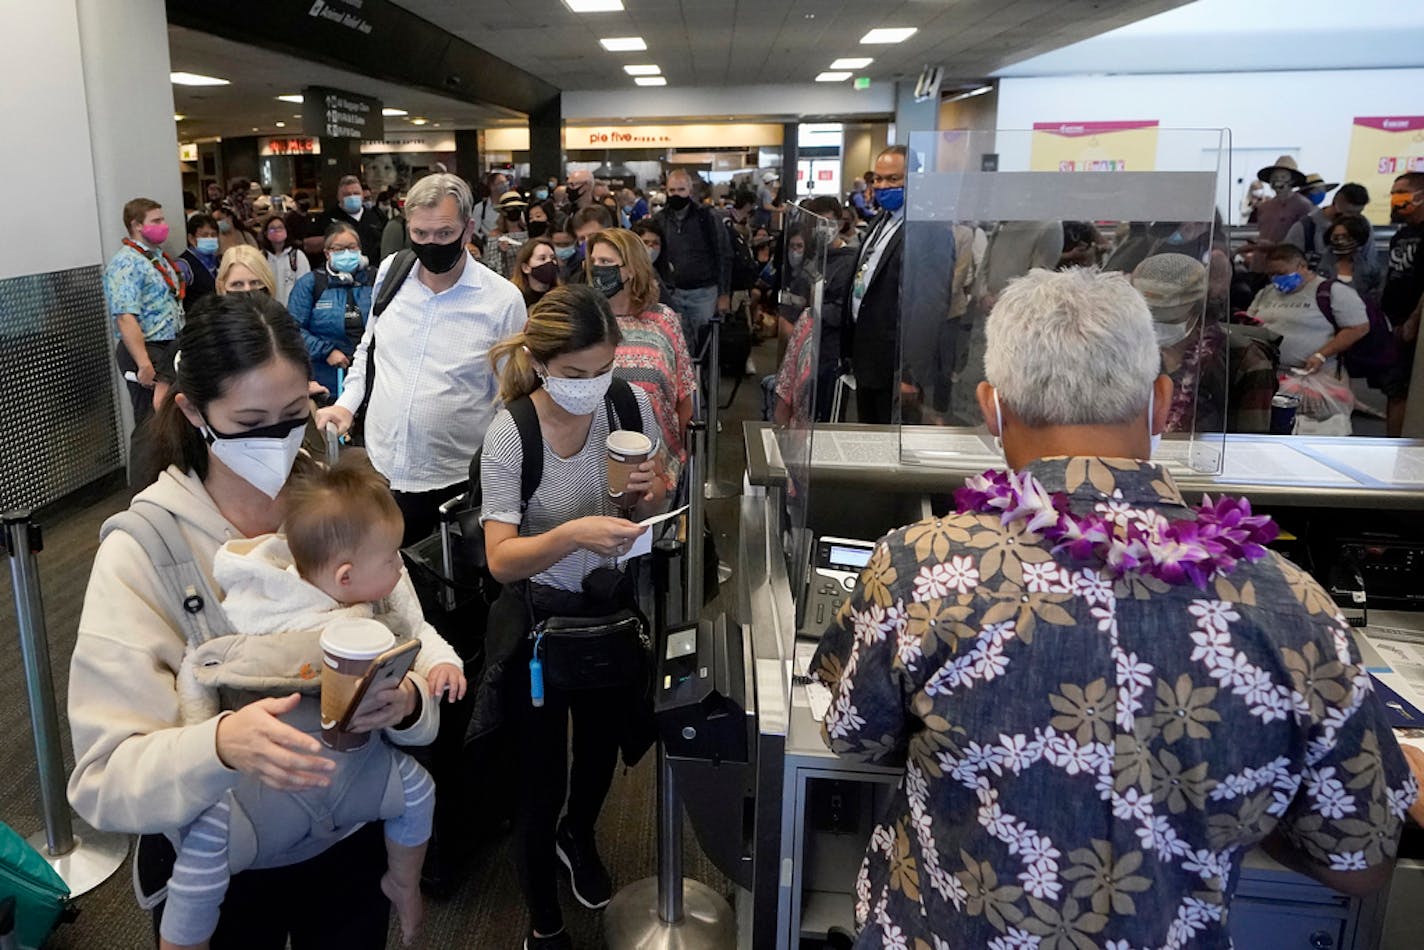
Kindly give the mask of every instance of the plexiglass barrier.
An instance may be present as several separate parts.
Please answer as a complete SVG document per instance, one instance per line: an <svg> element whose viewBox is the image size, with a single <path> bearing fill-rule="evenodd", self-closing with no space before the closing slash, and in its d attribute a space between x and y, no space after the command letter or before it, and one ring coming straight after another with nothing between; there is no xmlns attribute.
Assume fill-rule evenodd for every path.
<svg viewBox="0 0 1424 950"><path fill-rule="evenodd" d="M1231 269L1225 231L1215 209L1218 176L1228 174L1229 140L1224 130L1151 130L1151 140L1124 142L1090 125L1050 129L911 133L907 158L899 312L899 361L895 368L893 420L901 425L900 455L905 463L953 467L1002 465L1002 459L988 434L974 393L984 378L985 326L996 301L1009 282L1036 268L1098 267L1127 274L1150 303L1164 366L1175 387L1165 436L1155 456L1176 471L1221 472L1226 430L1247 431L1271 409L1233 379L1233 339L1227 325ZM858 348L865 315L856 324Z"/></svg>
<svg viewBox="0 0 1424 950"><path fill-rule="evenodd" d="M810 554L810 536L806 526L811 487L810 470L813 430L817 419L827 416L835 382L836 344L825 347L830 365L822 359L824 334L839 334L841 301L827 294L828 265L837 236L839 224L794 205L786 209L774 274L769 272L764 309L774 308L786 348L774 382L766 396L774 426L764 434L787 470L785 544L792 590L801 591Z"/></svg>

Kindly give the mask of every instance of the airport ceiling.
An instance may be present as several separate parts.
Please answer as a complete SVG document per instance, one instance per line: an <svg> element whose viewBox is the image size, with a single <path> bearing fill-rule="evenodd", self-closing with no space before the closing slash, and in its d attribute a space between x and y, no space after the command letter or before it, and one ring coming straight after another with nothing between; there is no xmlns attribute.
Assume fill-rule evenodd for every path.
<svg viewBox="0 0 1424 950"><path fill-rule="evenodd" d="M470 103L383 81L194 30L169 25L171 69L228 79L230 86L173 86L175 112L185 117L177 126L182 142L218 136L301 134L301 105L278 101L277 96L299 94L307 85L325 85L379 98L385 107L406 110L407 116L385 118L386 131L420 131L411 119L426 119L425 129L470 128L525 124L524 115L497 107Z"/></svg>
<svg viewBox="0 0 1424 950"><path fill-rule="evenodd" d="M658 64L670 87L808 83L841 57L874 57L875 63L853 72L879 80L917 76L925 64L941 65L947 78L980 79L1008 65L1182 5L1186 0L841 0L623 0L624 12L575 14L560 0L397 0L401 7L565 90L582 90L627 87L633 82L622 70L624 64ZM873 28L915 27L919 32L898 45L860 45L860 38ZM599 46L599 38L641 36L649 48L643 53L608 53Z"/></svg>
<svg viewBox="0 0 1424 950"><path fill-rule="evenodd" d="M875 4L857 0L623 0L623 12L574 14L562 0L399 0L397 5L564 90L628 89L635 84L622 67L631 64L657 64L670 87L810 83L837 58L870 57L875 61L853 73L877 81L916 77L927 63L943 67L946 89L981 79L1006 66L1184 4L1185 0L887 0ZM227 135L299 133L301 108L275 99L310 85L327 85L373 96L410 114L386 119L387 131L418 130L410 119L427 118L426 128L471 128L523 122L517 113L433 94L179 26L169 26L171 68L226 78L231 86L173 87L181 140ZM916 27L916 34L896 45L860 45L860 37L873 28ZM648 46L645 52L609 53L599 45L600 37L642 36ZM775 113L774 103L758 103L747 111Z"/></svg>

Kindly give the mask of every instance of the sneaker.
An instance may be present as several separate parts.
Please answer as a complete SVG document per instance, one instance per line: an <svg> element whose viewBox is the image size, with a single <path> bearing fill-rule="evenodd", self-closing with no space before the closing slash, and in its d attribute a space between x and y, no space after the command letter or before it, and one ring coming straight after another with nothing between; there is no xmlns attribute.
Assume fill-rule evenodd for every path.
<svg viewBox="0 0 1424 950"><path fill-rule="evenodd" d="M573 944L566 928L561 930L550 936L538 936L531 930L525 940L523 946L524 950L573 950Z"/></svg>
<svg viewBox="0 0 1424 950"><path fill-rule="evenodd" d="M561 822L556 838L556 853L559 859L568 870L574 895L581 904L590 909L601 909L610 902L612 894L612 884L610 876L598 855L592 833L585 835L575 835Z"/></svg>

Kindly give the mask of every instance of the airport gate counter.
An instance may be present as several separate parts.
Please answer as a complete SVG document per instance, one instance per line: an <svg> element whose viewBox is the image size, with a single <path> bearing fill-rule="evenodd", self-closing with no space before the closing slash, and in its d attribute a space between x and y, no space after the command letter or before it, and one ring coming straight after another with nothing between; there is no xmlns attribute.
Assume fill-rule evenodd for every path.
<svg viewBox="0 0 1424 950"><path fill-rule="evenodd" d="M872 826L902 770L863 765L833 755L821 735L829 692L801 678L825 622L814 619L819 597L845 597L835 581L855 575L854 538L871 544L886 531L922 517L972 475L1003 464L983 429L827 425L811 431L780 430L768 423L746 423L747 494L742 503L740 618L750 625L760 712L759 759L764 770L774 769L772 749L781 749L780 788L771 774L758 775L757 844L777 840L776 858L757 852L757 871L777 877L775 905L756 903L758 932L775 933L775 946L797 947L801 939L824 938L832 926L853 932L854 882ZM1424 441L1256 436L1227 436L1219 476L1170 468L1189 501L1203 494L1244 496L1284 528L1276 547L1308 565L1354 622L1368 622L1367 636L1387 634L1385 650L1400 668L1402 655L1424 654L1424 505ZM1416 933L1403 912L1424 889L1424 862L1402 851L1391 890L1363 899L1349 898L1290 871L1256 850L1249 856L1232 906L1231 927L1237 948L1411 946ZM1367 666L1378 676L1388 662L1362 637ZM1388 680L1397 689L1424 691L1424 682ZM1163 455L1180 454L1169 440ZM826 546L810 539L845 539Z"/></svg>
<svg viewBox="0 0 1424 950"><path fill-rule="evenodd" d="M739 886L739 946L795 948L839 944L831 934L854 934L855 883L874 824L883 814L904 770L867 765L832 754L821 734L831 692L805 675L818 642L883 534L951 508L953 492L970 477L1005 466L1004 456L982 424L975 386L984 379L987 318L1009 282L1033 269L1055 270L1069 223L1093 222L1118 236L1106 269L1123 271L1147 300L1173 399L1163 440L1152 450L1192 504L1202 496L1243 496L1281 528L1272 546L1317 578L1357 630L1366 665L1377 681L1410 698L1424 694L1424 442L1308 435L1309 425L1290 422L1291 436L1246 435L1266 427L1231 415L1255 404L1231 370L1250 365L1253 331L1229 319L1221 276L1229 248L1214 221L1228 135L1218 130L1159 130L1174 155L1221 156L1216 172L1159 151L1157 170L1096 175L1028 171L1029 135L1018 130L911 133L907 155L898 311L891 326L898 352L884 353L886 329L865 309L875 297L873 279L852 319L857 334L875 326L871 347L901 393L886 420L857 386L881 382L857 364L828 391L824 368L777 378L772 423L747 423L735 601L722 634L703 639L748 651L721 681L742 684L744 709L756 725L743 762L674 764L693 825L710 855ZM1348 897L1277 864L1259 850L1247 855L1227 924L1239 949L1414 947L1418 937L1406 911L1424 897L1424 866L1405 841L1391 887L1364 898ZM816 343L848 319L843 298L829 292L829 224L802 211L787 227L803 235L806 251L789 318L799 319L784 365L817 367ZM1190 293L1154 300L1139 282L1140 262L1194 274ZM1173 239L1159 247L1133 247L1140 236L1164 233L1170 223ZM855 418L880 424L841 424L846 399L856 400ZM1136 254L1135 261L1114 268L1116 253ZM960 267L978 241L970 277Z"/></svg>

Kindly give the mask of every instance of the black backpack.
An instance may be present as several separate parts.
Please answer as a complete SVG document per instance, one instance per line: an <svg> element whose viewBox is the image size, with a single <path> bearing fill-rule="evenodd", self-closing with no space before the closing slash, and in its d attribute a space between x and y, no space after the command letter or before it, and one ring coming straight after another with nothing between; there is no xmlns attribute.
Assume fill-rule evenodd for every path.
<svg viewBox="0 0 1424 950"><path fill-rule="evenodd" d="M729 221L724 219L724 224L727 229L732 252L731 280L730 284L732 291L743 291L753 289L761 272L761 265L757 263L749 243L739 230Z"/></svg>
<svg viewBox="0 0 1424 950"><path fill-rule="evenodd" d="M1352 377L1374 381L1398 363L1400 356L1398 343L1390 323L1382 308L1368 294L1359 294L1366 308L1368 333L1339 356L1347 373ZM1316 290L1316 304L1337 333L1340 329L1335 319L1331 297L1332 287L1339 282L1334 279L1321 280Z"/></svg>
<svg viewBox="0 0 1424 950"><path fill-rule="evenodd" d="M521 475L520 506L521 514L526 511L530 500L541 483L543 471L543 449L542 430L532 399L527 395L513 401L507 406L519 434L521 446ZM605 399L605 411L609 413L610 429L642 431L642 415L630 383L614 376ZM482 504L482 490L480 480L480 465L482 452L477 451L471 461L469 472L469 490L465 507L465 511L477 511ZM483 549L482 537L479 545Z"/></svg>
<svg viewBox="0 0 1424 950"><path fill-rule="evenodd" d="M394 299L416 262L416 255L409 249L397 252L393 257L385 278L373 303L370 318L372 333L367 351L363 397L355 413L349 435L350 442L355 445L364 445L364 422L372 395L375 375L376 337L373 324ZM326 288L328 275L321 271L314 275L314 302Z"/></svg>

